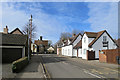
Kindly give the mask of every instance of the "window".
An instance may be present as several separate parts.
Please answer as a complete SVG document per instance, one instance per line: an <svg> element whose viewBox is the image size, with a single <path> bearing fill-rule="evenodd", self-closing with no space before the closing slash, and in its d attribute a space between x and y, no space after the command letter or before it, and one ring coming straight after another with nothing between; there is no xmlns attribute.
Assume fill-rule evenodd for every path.
<svg viewBox="0 0 120 80"><path fill-rule="evenodd" d="M84 43L86 43L86 37L84 37Z"/></svg>
<svg viewBox="0 0 120 80"><path fill-rule="evenodd" d="M86 54L86 49L84 49L84 54Z"/></svg>
<svg viewBox="0 0 120 80"><path fill-rule="evenodd" d="M103 36L103 42L106 42L107 40L107 36Z"/></svg>

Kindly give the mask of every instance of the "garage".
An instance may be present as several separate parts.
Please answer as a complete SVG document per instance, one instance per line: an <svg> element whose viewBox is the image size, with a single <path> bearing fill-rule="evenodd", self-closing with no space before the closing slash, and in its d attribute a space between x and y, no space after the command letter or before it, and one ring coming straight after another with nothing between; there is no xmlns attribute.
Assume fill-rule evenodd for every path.
<svg viewBox="0 0 120 80"><path fill-rule="evenodd" d="M28 49L27 44L27 35L13 34L8 34L0 33L1 36L2 34L2 44L0 45L0 49L2 49L2 63L10 63L23 57L25 57L25 56L27 53L27 47Z"/></svg>
<svg viewBox="0 0 120 80"><path fill-rule="evenodd" d="M22 48L2 48L2 62L5 63L10 63L22 57Z"/></svg>

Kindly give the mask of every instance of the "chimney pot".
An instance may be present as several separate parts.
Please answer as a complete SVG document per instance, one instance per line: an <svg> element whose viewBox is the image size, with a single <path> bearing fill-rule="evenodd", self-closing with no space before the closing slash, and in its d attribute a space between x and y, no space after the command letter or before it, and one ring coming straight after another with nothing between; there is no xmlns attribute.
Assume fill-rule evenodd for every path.
<svg viewBox="0 0 120 80"><path fill-rule="evenodd" d="M8 34L8 28L7 25L4 29L4 33Z"/></svg>
<svg viewBox="0 0 120 80"><path fill-rule="evenodd" d="M40 36L40 40L42 41L42 36Z"/></svg>
<svg viewBox="0 0 120 80"><path fill-rule="evenodd" d="M76 35L77 34L73 33L72 37L75 37Z"/></svg>

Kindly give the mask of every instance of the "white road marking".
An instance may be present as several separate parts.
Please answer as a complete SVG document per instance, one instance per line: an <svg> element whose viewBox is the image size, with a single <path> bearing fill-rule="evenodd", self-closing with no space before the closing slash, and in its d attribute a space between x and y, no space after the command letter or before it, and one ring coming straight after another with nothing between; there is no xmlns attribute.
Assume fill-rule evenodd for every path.
<svg viewBox="0 0 120 80"><path fill-rule="evenodd" d="M90 71L88 71L84 69L83 69L85 73L86 73L98 78L106 78L104 77L99 75L99 76L89 72Z"/></svg>

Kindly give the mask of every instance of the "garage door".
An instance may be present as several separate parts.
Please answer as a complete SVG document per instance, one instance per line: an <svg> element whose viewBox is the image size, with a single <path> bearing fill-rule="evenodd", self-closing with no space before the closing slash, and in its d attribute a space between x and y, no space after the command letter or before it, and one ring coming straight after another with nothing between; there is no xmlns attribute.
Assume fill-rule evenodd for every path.
<svg viewBox="0 0 120 80"><path fill-rule="evenodd" d="M2 62L5 63L10 63L22 57L22 48L3 48L2 51Z"/></svg>

